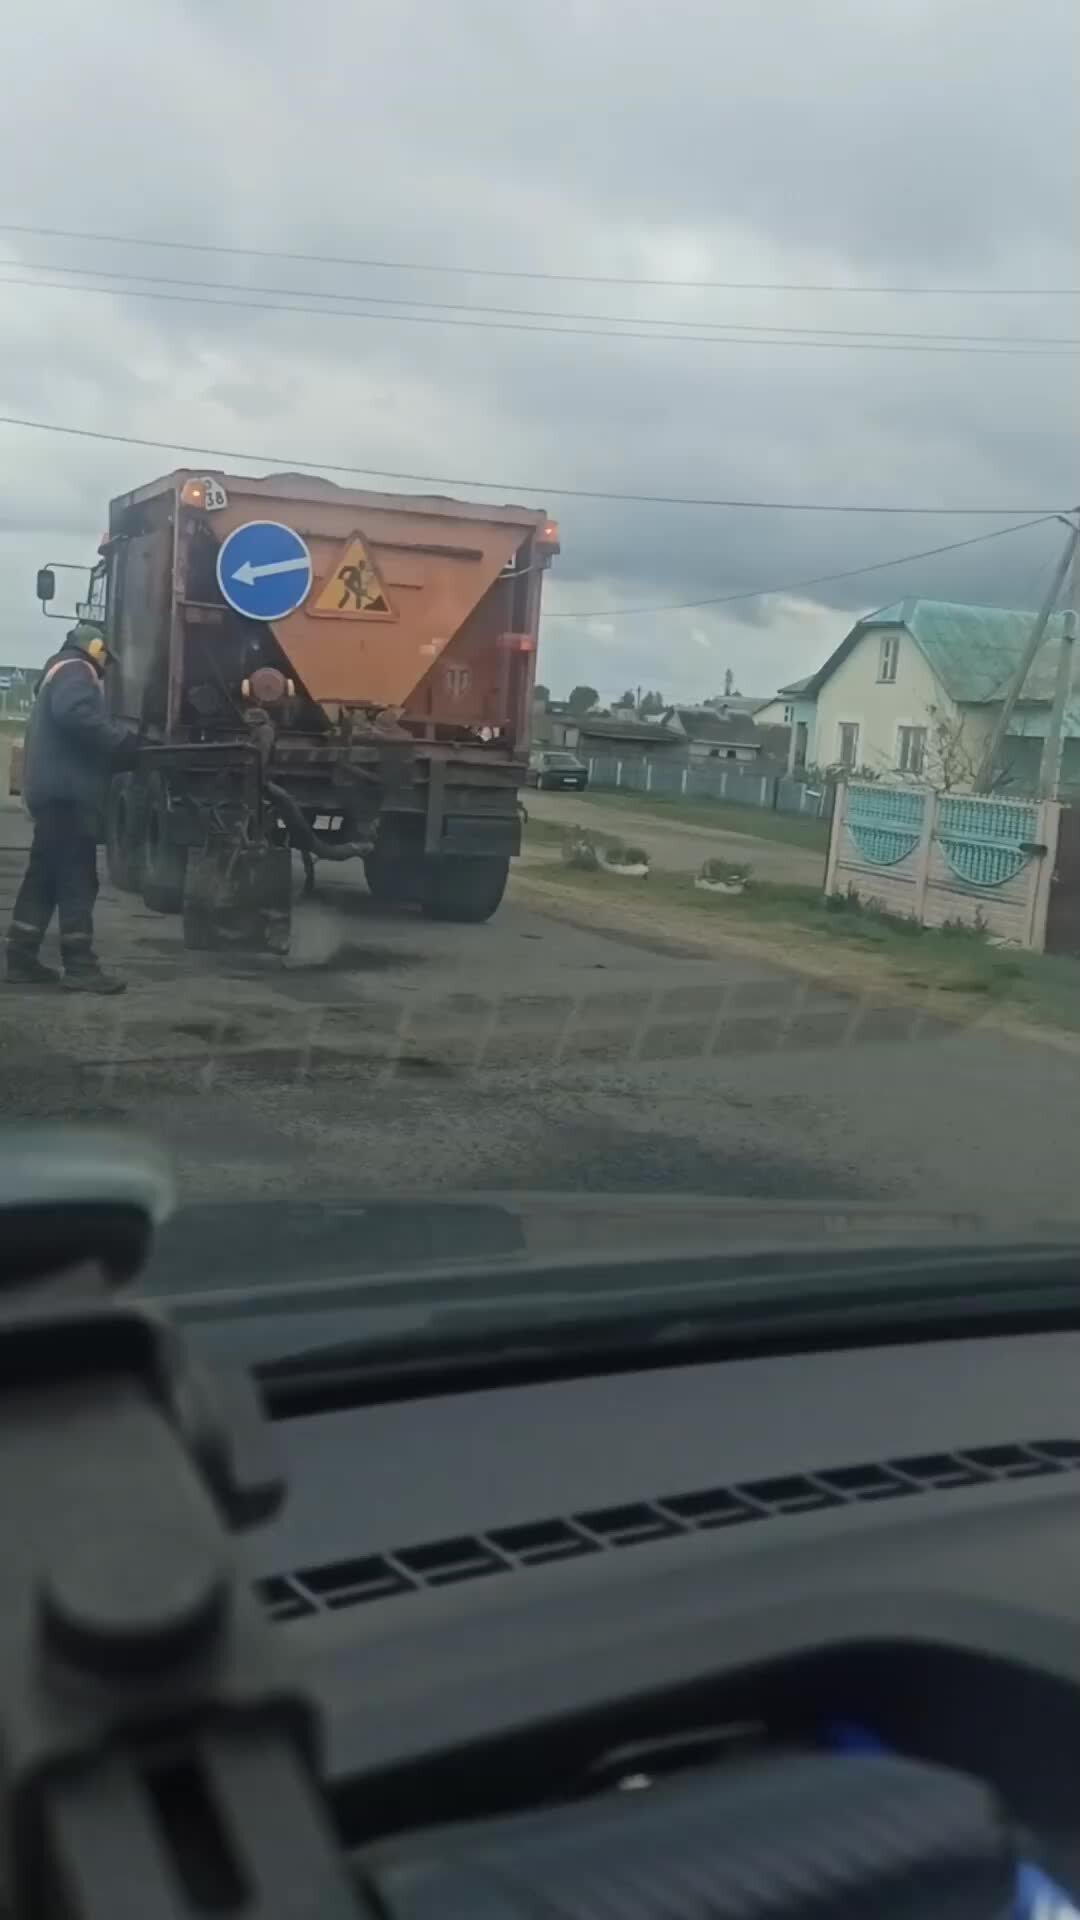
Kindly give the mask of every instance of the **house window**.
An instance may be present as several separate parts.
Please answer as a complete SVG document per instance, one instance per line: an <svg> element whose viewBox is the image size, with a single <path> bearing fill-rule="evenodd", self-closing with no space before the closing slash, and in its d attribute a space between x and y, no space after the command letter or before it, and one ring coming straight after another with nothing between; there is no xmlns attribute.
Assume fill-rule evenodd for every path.
<svg viewBox="0 0 1080 1920"><path fill-rule="evenodd" d="M899 771L921 777L925 769L927 737L927 728L922 726L900 726L898 730L898 747L897 762Z"/></svg>
<svg viewBox="0 0 1080 1920"><path fill-rule="evenodd" d="M880 645L878 678L880 682L895 682L900 638L898 633L888 633L882 637Z"/></svg>
<svg viewBox="0 0 1080 1920"><path fill-rule="evenodd" d="M789 726L793 723L794 709L792 705L788 704L783 707L783 724Z"/></svg>
<svg viewBox="0 0 1080 1920"><path fill-rule="evenodd" d="M856 767L858 758L859 723L841 722L838 729L838 761L840 766L846 770L851 771Z"/></svg>

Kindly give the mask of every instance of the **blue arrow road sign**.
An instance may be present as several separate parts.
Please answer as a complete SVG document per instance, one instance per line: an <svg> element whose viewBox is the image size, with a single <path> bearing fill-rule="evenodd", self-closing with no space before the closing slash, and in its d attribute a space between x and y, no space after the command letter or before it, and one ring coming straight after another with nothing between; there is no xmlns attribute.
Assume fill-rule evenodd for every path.
<svg viewBox="0 0 1080 1920"><path fill-rule="evenodd" d="M306 544L290 527L271 521L253 521L236 528L223 542L217 558L217 580L223 596L236 611L254 619L269 621L283 618L301 605L311 588L312 560Z"/></svg>

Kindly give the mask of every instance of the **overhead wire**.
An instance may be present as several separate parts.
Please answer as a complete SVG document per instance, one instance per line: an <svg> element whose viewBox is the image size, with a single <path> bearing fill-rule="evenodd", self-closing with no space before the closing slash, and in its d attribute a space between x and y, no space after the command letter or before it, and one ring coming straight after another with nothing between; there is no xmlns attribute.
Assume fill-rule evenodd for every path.
<svg viewBox="0 0 1080 1920"><path fill-rule="evenodd" d="M560 272L549 270L450 264L340 255L167 238L161 236L111 234L30 223L0 222L0 232L96 244L132 246L242 258L272 259L375 271L414 272L443 275L580 284L704 290L861 295L973 297L1051 297L1080 298L1080 287L892 285L863 286L846 283L722 280Z"/></svg>
<svg viewBox="0 0 1080 1920"><path fill-rule="evenodd" d="M237 460L287 471L300 469L417 484L464 487L473 490L502 491L642 505L761 511L827 513L886 516L1010 518L1019 515L1050 519L1072 509L1056 506L1021 507L949 506L788 501L642 493L562 486L540 483L427 474L307 458L221 448L39 420L24 416L0 414L0 425L74 438L196 456L201 460Z"/></svg>
<svg viewBox="0 0 1080 1920"><path fill-rule="evenodd" d="M619 330L623 327L680 328L679 339L687 329L704 328L717 335L810 336L841 340L861 340L1042 347L1080 347L1080 336L1010 335L817 326L778 325L747 321L682 320L670 317L537 309L348 292L306 287L286 287L197 279L186 276L135 273L125 268L87 267L15 258L0 260L0 269L21 268L78 279L119 279L153 287L195 289L230 295L267 296L272 299L329 301L338 306L407 307L433 311L549 321L599 323ZM116 288L119 295L128 289ZM17 281L11 284L37 284Z"/></svg>
<svg viewBox="0 0 1080 1920"><path fill-rule="evenodd" d="M1033 359L1079 357L1077 348L1056 346L964 345L850 339L747 337L715 334L650 332L639 329L583 327L577 324L557 327L544 322L470 318L449 314L388 312L235 298L211 299L203 294L158 291L140 287L73 286L58 282L8 275L0 276L0 285L198 306L202 308L281 313L455 329L542 334L551 336L735 347L908 354L1028 357ZM101 277L108 277L108 269L101 269Z"/></svg>
<svg viewBox="0 0 1080 1920"><path fill-rule="evenodd" d="M950 553L988 542L1060 519L1058 515L1048 514L962 540L844 570L826 573L770 587L686 601L627 607L601 607L563 612L545 611L545 621L590 620L608 620L642 614L654 614L736 604L804 591L816 586L837 583L893 567Z"/></svg>

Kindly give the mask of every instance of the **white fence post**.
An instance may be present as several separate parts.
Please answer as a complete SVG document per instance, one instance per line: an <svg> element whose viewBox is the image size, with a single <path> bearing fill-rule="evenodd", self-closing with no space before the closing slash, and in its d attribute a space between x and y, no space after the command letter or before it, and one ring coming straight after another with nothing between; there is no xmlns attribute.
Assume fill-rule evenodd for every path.
<svg viewBox="0 0 1080 1920"><path fill-rule="evenodd" d="M616 778L615 783L617 789L621 786L622 768L623 762L619 759L616 763Z"/></svg>
<svg viewBox="0 0 1080 1920"><path fill-rule="evenodd" d="M684 798L687 791L688 773L688 769L684 767L681 774L681 792Z"/></svg>
<svg viewBox="0 0 1080 1920"><path fill-rule="evenodd" d="M845 784L841 783L836 790L835 802L825 868L824 893L829 895L836 891L836 872L839 861L841 837L844 814L844 806L847 789Z"/></svg>
<svg viewBox="0 0 1080 1920"><path fill-rule="evenodd" d="M766 808L767 802L768 776L762 776L761 780L760 795L760 801L759 803L762 808Z"/></svg>
<svg viewBox="0 0 1080 1920"><path fill-rule="evenodd" d="M1038 863L1034 885L1031 894L1031 917L1028 929L1028 945L1033 951L1044 952L1049 901L1056 859L1062 807L1057 801L1043 801L1040 811L1037 838L1047 849L1042 856L1032 856Z"/></svg>
<svg viewBox="0 0 1080 1920"><path fill-rule="evenodd" d="M650 793L652 789L652 782L653 764L651 759L646 759L646 778L645 789L646 793Z"/></svg>
<svg viewBox="0 0 1080 1920"><path fill-rule="evenodd" d="M925 907L930 875L933 835L937 820L939 801L938 791L927 789L924 795L924 809L917 858L918 862L915 879L915 897L914 916L921 924L925 924Z"/></svg>

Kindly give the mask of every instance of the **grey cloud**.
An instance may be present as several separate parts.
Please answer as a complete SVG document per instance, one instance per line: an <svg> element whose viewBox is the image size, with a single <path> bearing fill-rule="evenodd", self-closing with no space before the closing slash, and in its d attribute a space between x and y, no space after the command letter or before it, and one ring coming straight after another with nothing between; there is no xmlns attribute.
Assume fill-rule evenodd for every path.
<svg viewBox="0 0 1080 1920"><path fill-rule="evenodd" d="M9 27L8 139L28 160L5 205L10 217L44 224L341 255L725 279L1072 283L1068 62L1045 57L1074 32L1067 0L904 0L854 8L840 0L676 0L659 21L643 0L557 0L542 10L465 0L443 14L420 0L357 16L344 0L318 0L299 21L292 0L185 1L167 11L116 0L104 22L71 0L47 0ZM522 483L748 497L1027 504L1068 502L1075 490L1076 362L675 345L288 315L0 287L0 409L123 432L251 449L277 462L310 458L495 480L559 513L565 549L549 593L551 608L704 598L841 570L983 530L987 522L739 514L545 498ZM1077 318L1066 302L734 295L349 271L328 266L0 237L8 258L277 286L677 319L1070 334ZM597 675L656 681L661 656L688 691L711 670L702 635L780 677L813 664L795 656L821 634L786 602L619 621L608 638L551 622L544 642L555 662L595 658ZM172 455L5 433L0 529L69 528L95 540L108 496L172 465ZM1024 604L1039 587L1056 534L1039 532L817 591L824 627L906 591ZM86 99L111 101L96 117L87 164Z"/></svg>

